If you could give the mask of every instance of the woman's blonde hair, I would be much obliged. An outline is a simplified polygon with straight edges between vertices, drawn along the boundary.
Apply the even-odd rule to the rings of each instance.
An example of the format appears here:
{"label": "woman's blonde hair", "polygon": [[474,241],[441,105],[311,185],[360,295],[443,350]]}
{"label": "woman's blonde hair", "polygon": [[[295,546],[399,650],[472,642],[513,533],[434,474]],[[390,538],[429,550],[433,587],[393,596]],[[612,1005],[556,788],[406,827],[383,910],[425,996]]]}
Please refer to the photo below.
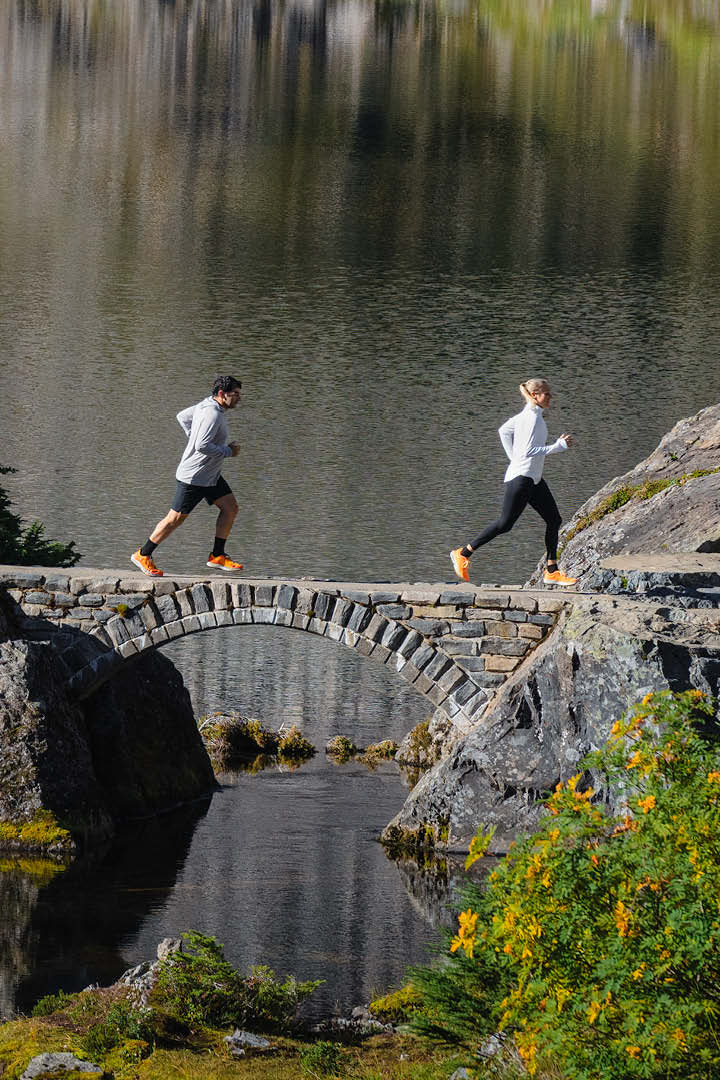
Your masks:
{"label": "woman's blonde hair", "polygon": [[542,378],[532,378],[523,383],[520,384],[519,389],[524,398],[530,397],[534,394],[544,389],[549,389],[549,385],[548,381]]}

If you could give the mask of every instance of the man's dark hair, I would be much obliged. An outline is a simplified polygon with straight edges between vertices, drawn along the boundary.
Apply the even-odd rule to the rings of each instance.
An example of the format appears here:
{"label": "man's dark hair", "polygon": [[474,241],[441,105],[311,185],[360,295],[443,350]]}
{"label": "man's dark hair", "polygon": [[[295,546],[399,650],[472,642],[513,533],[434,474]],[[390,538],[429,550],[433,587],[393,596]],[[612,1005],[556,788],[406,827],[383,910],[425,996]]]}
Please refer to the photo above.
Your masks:
{"label": "man's dark hair", "polygon": [[212,397],[216,397],[219,392],[230,393],[237,389],[241,389],[241,381],[231,376],[217,376],[214,381],[211,393]]}

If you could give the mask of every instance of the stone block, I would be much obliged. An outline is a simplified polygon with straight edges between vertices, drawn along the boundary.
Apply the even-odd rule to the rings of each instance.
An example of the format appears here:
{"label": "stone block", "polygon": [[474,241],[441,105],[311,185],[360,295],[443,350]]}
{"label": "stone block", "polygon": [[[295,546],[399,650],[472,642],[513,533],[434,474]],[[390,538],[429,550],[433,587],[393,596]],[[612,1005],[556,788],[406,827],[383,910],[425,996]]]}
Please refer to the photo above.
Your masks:
{"label": "stone block", "polygon": [[369,594],[369,602],[377,607],[378,604],[389,603],[397,603],[400,599],[400,595],[399,591],[379,590],[375,590]]}
{"label": "stone block", "polygon": [[197,618],[202,629],[211,629],[217,625],[215,613],[211,611],[203,612],[197,615]]}
{"label": "stone block", "polygon": [[533,624],[547,626],[553,626],[555,622],[555,618],[550,614],[539,613],[528,616],[528,621]]}
{"label": "stone block", "polygon": [[174,593],[178,588],[178,583],[172,579],[166,578],[157,578],[153,580],[153,595],[157,597],[168,595]]}
{"label": "stone block", "polygon": [[199,631],[201,627],[200,617],[196,615],[190,615],[192,616],[187,616],[182,619],[182,633],[187,634]]}
{"label": "stone block", "polygon": [[461,706],[455,701],[454,696],[449,696],[443,704],[443,709],[447,717],[451,720],[456,717],[457,717],[461,710]]}
{"label": "stone block", "polygon": [[165,626],[159,626],[151,632],[151,638],[153,645],[159,645],[168,640],[169,639],[167,630]]}
{"label": "stone block", "polygon": [[155,579],[147,577],[141,574],[133,574],[120,578],[118,585],[119,592],[134,593],[153,593]]}
{"label": "stone block", "polygon": [[475,604],[475,590],[456,590],[450,589],[440,593],[438,601],[439,605],[453,605],[463,607],[468,607]]}
{"label": "stone block", "polygon": [[377,605],[376,609],[379,614],[387,619],[400,620],[410,618],[412,614],[412,609],[407,605],[400,603],[384,604]]}
{"label": "stone block", "polygon": [[510,602],[510,597],[508,593],[502,592],[495,593],[493,592],[476,592],[475,597],[475,606],[480,607],[494,609],[503,609],[508,607]]}
{"label": "stone block", "polygon": [[417,690],[423,694],[426,694],[435,684],[422,672],[420,672],[419,677],[415,680],[414,685]]}
{"label": "stone block", "polygon": [[433,685],[429,691],[427,691],[426,695],[431,702],[438,707],[445,701],[448,695],[437,685]]}
{"label": "stone block", "polygon": [[391,651],[396,651],[407,636],[409,632],[403,626],[396,624],[390,623],[387,629],[381,639],[381,644]]}
{"label": "stone block", "polygon": [[373,659],[379,660],[382,663],[386,663],[389,658],[393,655],[384,645],[377,643],[372,653]]}
{"label": "stone block", "polygon": [[465,612],[466,620],[471,621],[496,620],[502,617],[498,609],[486,608],[468,608]]}
{"label": "stone block", "polygon": [[273,604],[274,585],[259,585],[254,587],[254,607],[267,607]]}
{"label": "stone block", "polygon": [[150,632],[159,625],[163,620],[159,616],[153,604],[147,604],[139,610],[139,614],[145,628]]}
{"label": "stone block", "polygon": [[354,604],[350,617],[347,623],[347,628],[356,633],[361,633],[369,624],[373,617],[370,607],[359,604]]}
{"label": "stone block", "polygon": [[480,643],[480,652],[483,654],[492,654],[506,656],[523,656],[529,648],[530,644],[528,640],[520,637],[508,639],[493,637],[486,637]]}
{"label": "stone block", "polygon": [[474,716],[487,705],[488,699],[487,693],[482,689],[476,689],[476,693],[463,705],[463,710],[469,718]]}
{"label": "stone block", "polygon": [[41,586],[45,579],[44,574],[40,572],[18,570],[14,569],[6,569],[0,572],[0,585],[8,588],[13,587],[24,589]]}
{"label": "stone block", "polygon": [[[68,592],[54,592],[52,595],[52,602],[55,607],[71,607],[78,603],[78,597]],[[93,597],[99,594],[87,594],[88,596]],[[82,603],[85,604],[86,597],[84,595]],[[85,606],[96,606],[93,604],[89,604]]]}
{"label": "stone block", "polygon": [[117,647],[117,652],[125,659],[130,657],[136,655],[138,651],[134,641],[130,640],[127,640]]}
{"label": "stone block", "polygon": [[437,654],[437,650],[430,644],[424,642],[413,655],[413,663],[422,671]]}
{"label": "stone block", "polygon": [[396,652],[390,652],[390,654],[386,661],[387,666],[394,668],[398,672],[408,664],[408,659]]}
{"label": "stone block", "polygon": [[341,593],[342,597],[353,603],[358,603],[367,606],[370,602],[369,592],[357,590],[346,590]]}
{"label": "stone block", "polygon": [[487,636],[510,638],[516,637],[518,634],[517,624],[511,621],[504,621],[498,621],[485,623],[485,628]]}
{"label": "stone block", "polygon": [[199,583],[191,587],[191,595],[195,613],[200,614],[212,610],[213,604],[213,595],[209,587],[203,583]]}
{"label": "stone block", "polygon": [[45,605],[50,603],[50,595],[46,591],[30,590],[24,594],[23,605]]}
{"label": "stone block", "polygon": [[190,615],[194,615],[195,610],[192,603],[192,592],[188,589],[179,589],[175,594],[175,598],[180,614],[180,618],[185,619]]}
{"label": "stone block", "polygon": [[233,613],[230,609],[215,611],[216,624],[219,626],[233,625]]}
{"label": "stone block", "polygon": [[331,618],[333,623],[342,626],[346,626],[352,612],[353,607],[352,603],[341,598],[338,598],[333,609]]}
{"label": "stone block", "polygon": [[502,616],[503,620],[519,623],[527,622],[528,616],[527,612],[517,610],[510,608],[503,612]]}
{"label": "stone block", "polygon": [[230,581],[231,599],[231,606],[234,608],[244,608],[252,606],[252,592],[251,587],[247,584],[236,581]]}
{"label": "stone block", "polygon": [[169,639],[174,639],[183,635],[185,631],[183,621],[179,619],[170,623],[166,623],[164,628]]}
{"label": "stone block", "polygon": [[[41,602],[35,603],[24,602],[23,607],[24,616],[31,618],[38,618],[44,610],[44,607]],[[40,594],[35,593],[31,595],[39,596]]]}
{"label": "stone block", "polygon": [[341,641],[343,634],[343,629],[340,625],[333,623],[326,623],[325,636],[334,641],[339,642]]}
{"label": "stone block", "polygon": [[381,640],[389,625],[388,621],[383,617],[377,614],[374,614],[364,631],[362,635],[376,643]]}
{"label": "stone block", "polygon": [[481,638],[485,636],[486,628],[486,624],[482,622],[468,622],[464,623],[456,623],[451,626],[452,636],[459,638]]}
{"label": "stone block", "polygon": [[546,631],[545,628],[530,623],[526,623],[518,626],[518,634],[520,637],[534,641],[538,641],[542,639]]}
{"label": "stone block", "polygon": [[480,655],[472,656],[455,656],[456,663],[464,670],[471,673],[485,670],[485,664],[484,657]]}
{"label": "stone block", "polygon": [[510,598],[509,608],[517,610],[523,610],[529,613],[537,611],[538,607],[537,599],[530,595],[523,593],[514,593]]}
{"label": "stone block", "polygon": [[155,595],[153,602],[154,606],[158,612],[159,617],[162,622],[168,622],[175,621],[178,617],[193,613],[189,610],[183,612],[176,601],[175,597],[171,595]]}
{"label": "stone block", "polygon": [[376,643],[364,637],[361,637],[357,645],[356,651],[363,656],[370,656],[376,647]]}
{"label": "stone block", "polygon": [[423,617],[419,618],[412,618],[407,621],[408,626],[427,637],[439,637],[450,633],[450,621]]}
{"label": "stone block", "polygon": [[438,651],[433,659],[423,668],[424,672],[427,676],[435,681],[452,666],[452,662],[449,657],[443,653]]}
{"label": "stone block", "polygon": [[341,639],[343,643],[352,648],[356,646],[361,639],[360,635],[348,628],[345,628]]}
{"label": "stone block", "polygon": [[77,607],[64,609],[67,620],[80,621],[93,618],[95,609],[83,607]]}
{"label": "stone block", "polygon": [[22,601],[22,597],[23,595],[22,590],[9,588],[5,591],[7,591],[7,595],[11,597],[14,601],[18,603]]}
{"label": "stone block", "polygon": [[462,638],[458,639],[450,637],[446,637],[441,644],[444,652],[449,655],[459,657],[465,657],[475,655],[478,650],[478,641],[470,638]]}
{"label": "stone block", "polygon": [[448,694],[455,692],[456,689],[467,680],[467,674],[453,664],[436,682]]}
{"label": "stone block", "polygon": [[506,674],[498,672],[479,672],[471,676],[473,680],[478,686],[489,689],[494,689],[504,684],[507,678]]}
{"label": "stone block", "polygon": [[401,589],[401,601],[405,603],[413,605],[417,604],[436,605],[439,600],[440,594],[442,590],[426,586],[409,586]]}
{"label": "stone block", "polygon": [[296,611],[292,615],[292,626],[299,629],[306,630],[308,627],[310,620],[309,615]]}
{"label": "stone block", "polygon": [[135,645],[138,653],[142,653],[152,647],[152,641],[150,633],[148,633],[132,640]]}
{"label": "stone block", "polygon": [[213,581],[210,586],[213,599],[213,604],[215,611],[220,610],[229,609],[231,602],[230,586],[228,582],[218,581],[220,582]]}
{"label": "stone block", "polygon": [[467,679],[452,692],[451,698],[459,707],[463,707],[478,691],[477,686],[471,680]]}
{"label": "stone block", "polygon": [[322,620],[311,616],[308,620],[307,630],[311,633],[319,635],[323,635],[327,624]]}
{"label": "stone block", "polygon": [[234,624],[238,625],[249,624],[253,623],[253,614],[251,609],[243,607],[244,608],[236,609],[232,612]]}
{"label": "stone block", "polygon": [[448,619],[456,620],[463,618],[463,609],[450,605],[435,606],[431,605],[413,605],[412,610],[412,618],[425,618]]}
{"label": "stone block", "polygon": [[114,650],[113,642],[102,626],[95,625],[91,632],[91,636],[96,640],[100,642],[111,650]]}
{"label": "stone block", "polygon": [[[140,607],[148,600],[148,593],[132,592],[134,593],[120,593],[114,594],[108,600],[108,605],[117,609],[121,606],[132,609]],[[82,595],[78,602],[83,603]]]}
{"label": "stone block", "polygon": [[488,672],[511,672],[520,662],[520,658],[497,655],[486,655],[485,660],[485,670]]}
{"label": "stone block", "polygon": [[273,611],[273,615],[272,622],[276,625],[282,625],[290,627],[294,626],[294,612],[284,609],[268,609]]}
{"label": "stone block", "polygon": [[112,644],[117,647],[130,640],[130,634],[127,633],[127,628],[125,625],[125,620],[118,615],[107,621],[105,627],[105,631],[110,637]]}
{"label": "stone block", "polygon": [[275,609],[271,607],[254,607],[251,609],[252,615],[252,620],[254,624],[272,624],[274,621]]}
{"label": "stone block", "polygon": [[302,614],[311,615],[315,613],[316,592],[309,589],[301,588],[297,590],[297,597],[295,610]]}
{"label": "stone block", "polygon": [[292,611],[297,600],[298,590],[292,586],[286,585],[282,585],[277,589],[276,596],[276,603],[277,607]]}
{"label": "stone block", "polygon": [[424,642],[422,635],[412,629],[407,635],[402,643],[397,650],[399,654],[409,659],[414,653]]}
{"label": "stone block", "polygon": [[[82,595],[81,601],[83,606],[90,607],[102,607],[105,603],[105,595],[98,593],[86,593]],[[56,593],[54,597],[55,604],[58,605],[58,596],[65,596],[69,594]]]}
{"label": "stone block", "polygon": [[325,621],[330,621],[334,607],[336,602],[336,598],[328,593],[319,592],[315,600],[315,617]]}
{"label": "stone block", "polygon": [[421,673],[410,660],[400,669],[400,674],[405,681],[411,684],[415,684]]}
{"label": "stone block", "polygon": [[45,575],[44,583],[46,591],[61,592],[70,592],[70,576],[66,574],[51,573]]}

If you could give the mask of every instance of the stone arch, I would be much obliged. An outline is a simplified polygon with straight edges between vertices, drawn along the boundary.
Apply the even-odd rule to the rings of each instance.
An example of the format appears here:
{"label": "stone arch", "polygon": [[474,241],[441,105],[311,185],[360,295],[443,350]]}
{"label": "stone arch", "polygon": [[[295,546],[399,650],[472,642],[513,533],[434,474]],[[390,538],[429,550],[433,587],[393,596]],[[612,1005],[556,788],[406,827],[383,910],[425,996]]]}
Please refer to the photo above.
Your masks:
{"label": "stone arch", "polygon": [[382,594],[366,594],[335,589],[306,588],[301,585],[213,581],[193,584],[160,595],[148,592],[139,607],[120,611],[88,635],[87,647],[78,648],[77,642],[63,655],[68,669],[70,691],[78,700],[90,695],[123,666],[144,653],[186,635],[231,625],[275,625],[315,634],[344,645],[393,669],[447,717],[459,734],[469,729],[488,702],[488,695],[438,642],[406,624],[403,620],[376,610]]}

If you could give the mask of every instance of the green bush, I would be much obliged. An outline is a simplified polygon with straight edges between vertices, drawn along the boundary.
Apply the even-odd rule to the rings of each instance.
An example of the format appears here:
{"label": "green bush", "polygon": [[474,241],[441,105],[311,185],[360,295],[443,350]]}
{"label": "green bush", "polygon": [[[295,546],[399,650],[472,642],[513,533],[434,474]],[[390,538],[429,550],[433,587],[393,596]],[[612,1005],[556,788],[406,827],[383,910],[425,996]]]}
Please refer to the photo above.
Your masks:
{"label": "green bush", "polygon": [[56,993],[47,995],[39,999],[33,1007],[30,1014],[34,1017],[47,1017],[66,1008],[74,999],[75,995],[60,990]]}
{"label": "green bush", "polygon": [[[548,813],[537,832],[514,847],[483,890],[471,889],[446,961],[441,967],[414,971],[413,983],[424,997],[416,1028],[431,1036],[476,1050],[485,1036],[499,1028],[512,1032],[530,1076],[550,1066],[569,1080],[629,1080],[636,1077],[682,1076],[684,1080],[709,1080],[720,1075],[720,1044],[717,1039],[720,989],[720,749],[700,732],[715,710],[696,690],[680,694],[650,694],[613,728],[608,745],[582,763],[610,786],[621,809],[614,815],[594,801],[587,772],[559,785],[548,801]],[[467,864],[483,850],[479,841]]]}
{"label": "green bush", "polygon": [[347,1066],[346,1056],[338,1044],[328,1041],[319,1041],[301,1052],[300,1059],[301,1073],[312,1078],[339,1077],[345,1073]]}
{"label": "green bush", "polygon": [[212,938],[190,930],[184,935],[187,951],[172,953],[161,961],[151,999],[154,1008],[169,1015],[173,1020],[192,1029],[204,1026],[220,1028],[232,1025],[243,1027],[251,1026],[263,1030],[278,1030],[288,1027],[299,1006],[320,985],[321,981],[300,982],[291,976],[279,981],[269,967],[254,967],[249,976],[241,976],[224,957],[223,946]]}
{"label": "green bush", "polygon": [[[25,526],[20,517],[10,510],[11,501],[5,489],[0,486],[0,563],[16,565],[37,565],[70,567],[76,564],[82,555],[74,549],[74,541],[67,544],[44,539],[44,525],[37,520]],[[0,476],[17,472],[13,468],[0,466]]]}
{"label": "green bush", "polygon": [[133,1008],[127,1000],[119,1000],[112,1004],[103,1019],[91,1025],[82,1038],[83,1048],[88,1055],[102,1056],[129,1040],[144,1041],[151,1036],[149,1018]]}

